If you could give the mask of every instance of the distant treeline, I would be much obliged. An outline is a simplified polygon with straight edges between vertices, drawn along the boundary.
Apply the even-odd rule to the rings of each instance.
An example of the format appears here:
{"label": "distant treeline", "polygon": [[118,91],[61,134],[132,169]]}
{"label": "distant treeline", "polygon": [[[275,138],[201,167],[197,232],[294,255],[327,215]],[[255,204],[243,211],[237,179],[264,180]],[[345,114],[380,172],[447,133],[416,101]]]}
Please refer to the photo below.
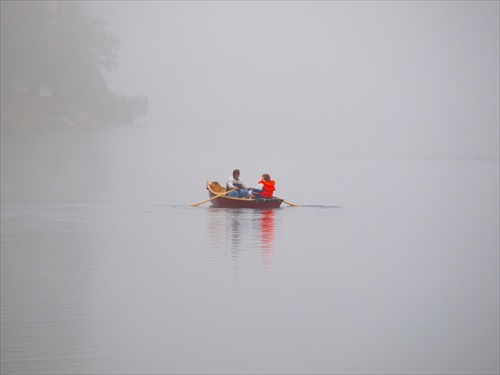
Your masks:
{"label": "distant treeline", "polygon": [[76,122],[94,121],[99,122],[131,123],[135,118],[145,115],[148,109],[148,96],[137,96],[129,97],[118,94],[109,89],[103,75],[104,69],[111,71],[116,65],[119,40],[106,30],[107,24],[101,17],[94,18],[86,14],[80,3],[72,1],[1,1],[1,83],[2,115],[23,114],[64,117]]}

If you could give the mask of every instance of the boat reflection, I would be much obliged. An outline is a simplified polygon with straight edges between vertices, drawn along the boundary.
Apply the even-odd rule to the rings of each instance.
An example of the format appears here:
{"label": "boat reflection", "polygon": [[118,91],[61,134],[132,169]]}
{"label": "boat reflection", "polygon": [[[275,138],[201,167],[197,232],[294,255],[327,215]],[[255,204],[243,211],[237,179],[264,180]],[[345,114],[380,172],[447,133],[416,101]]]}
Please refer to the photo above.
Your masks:
{"label": "boat reflection", "polygon": [[267,210],[260,210],[260,224],[261,246],[262,250],[261,253],[262,257],[262,261],[265,266],[272,266],[272,254],[274,251],[275,227],[275,211],[271,209]]}
{"label": "boat reflection", "polygon": [[235,209],[213,208],[209,208],[207,232],[210,243],[210,248],[214,250],[212,256],[214,260],[223,261],[223,257],[227,260],[228,254],[232,263],[249,265],[260,258],[261,265],[270,266],[272,263],[272,253],[274,252],[275,232],[275,210],[271,209],[264,210],[242,209]]}

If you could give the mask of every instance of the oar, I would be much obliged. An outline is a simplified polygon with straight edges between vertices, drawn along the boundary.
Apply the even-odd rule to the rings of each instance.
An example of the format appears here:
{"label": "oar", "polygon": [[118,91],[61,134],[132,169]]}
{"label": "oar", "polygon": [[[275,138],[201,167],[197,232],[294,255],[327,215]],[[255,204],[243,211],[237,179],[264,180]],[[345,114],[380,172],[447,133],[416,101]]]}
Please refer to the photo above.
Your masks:
{"label": "oar", "polygon": [[291,203],[292,202],[282,201],[285,203],[291,206],[298,207],[299,205]]}
{"label": "oar", "polygon": [[224,192],[213,197],[198,203],[192,204],[190,205],[193,207],[195,207],[202,204],[217,198],[229,193],[238,189],[235,188],[234,189]]}

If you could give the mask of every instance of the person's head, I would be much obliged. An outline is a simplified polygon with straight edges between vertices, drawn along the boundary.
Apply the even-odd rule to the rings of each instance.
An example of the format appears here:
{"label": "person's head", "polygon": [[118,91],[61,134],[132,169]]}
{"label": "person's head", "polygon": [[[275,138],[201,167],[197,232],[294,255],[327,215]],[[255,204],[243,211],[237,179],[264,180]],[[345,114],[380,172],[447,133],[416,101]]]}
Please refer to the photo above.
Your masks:
{"label": "person's head", "polygon": [[240,175],[240,170],[238,169],[234,169],[233,172],[233,178],[238,178]]}
{"label": "person's head", "polygon": [[266,181],[270,181],[271,179],[269,174],[263,174],[262,177],[263,180]]}

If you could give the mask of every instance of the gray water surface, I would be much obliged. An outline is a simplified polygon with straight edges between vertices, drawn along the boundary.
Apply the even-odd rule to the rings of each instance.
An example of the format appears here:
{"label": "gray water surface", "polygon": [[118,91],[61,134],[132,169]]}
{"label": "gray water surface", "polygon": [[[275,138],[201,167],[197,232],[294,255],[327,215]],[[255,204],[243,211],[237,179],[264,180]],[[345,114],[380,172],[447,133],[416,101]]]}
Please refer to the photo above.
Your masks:
{"label": "gray water surface", "polygon": [[152,205],[72,204],[4,205],[2,209],[2,247],[1,270],[2,373],[406,373],[492,373],[498,370],[498,266],[497,207],[478,207],[478,200],[451,198],[443,191],[439,197],[441,203],[410,199],[396,204],[362,209],[322,206],[288,207],[272,210],[233,210],[163,204]]}
{"label": "gray water surface", "polygon": [[[499,373],[499,233],[498,160],[466,158],[394,157],[349,157],[331,153],[305,153],[300,150],[271,153],[264,163],[255,160],[255,153],[242,151],[237,161],[223,148],[209,148],[199,143],[197,153],[164,137],[149,136],[146,128],[71,129],[49,132],[30,130],[31,136],[2,129],[1,296],[1,372],[6,374],[239,373],[414,373]],[[301,206],[269,210],[231,210],[210,208],[209,202],[195,208],[189,205],[207,199],[205,180],[225,181],[234,167],[241,167],[243,180],[253,185],[265,171],[277,180],[277,195]]]}

